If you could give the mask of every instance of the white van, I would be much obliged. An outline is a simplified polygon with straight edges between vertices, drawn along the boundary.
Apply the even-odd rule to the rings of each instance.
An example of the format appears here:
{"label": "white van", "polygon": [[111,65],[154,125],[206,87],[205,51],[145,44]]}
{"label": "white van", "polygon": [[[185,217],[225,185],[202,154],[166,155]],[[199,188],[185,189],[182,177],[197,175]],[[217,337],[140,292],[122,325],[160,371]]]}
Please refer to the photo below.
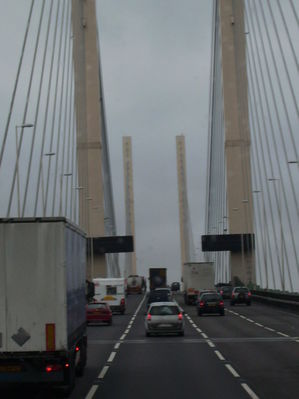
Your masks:
{"label": "white van", "polygon": [[126,283],[126,278],[94,278],[93,281],[95,285],[95,293],[94,297],[97,302],[103,301],[107,303],[113,312],[119,312],[124,315],[126,307],[125,297]]}

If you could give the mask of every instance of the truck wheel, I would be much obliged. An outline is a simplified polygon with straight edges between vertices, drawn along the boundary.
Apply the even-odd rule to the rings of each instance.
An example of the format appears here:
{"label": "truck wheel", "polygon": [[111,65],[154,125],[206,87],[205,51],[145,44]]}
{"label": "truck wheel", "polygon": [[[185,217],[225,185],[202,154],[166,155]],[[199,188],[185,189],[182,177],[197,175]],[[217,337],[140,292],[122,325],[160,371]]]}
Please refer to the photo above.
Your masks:
{"label": "truck wheel", "polygon": [[61,392],[62,397],[69,397],[71,394],[74,388],[75,384],[75,376],[76,372],[75,369],[74,360],[73,358],[70,360],[70,364],[68,369],[66,370],[64,382],[66,384],[64,385],[60,388],[59,389],[60,394]]}
{"label": "truck wheel", "polygon": [[82,377],[84,374],[86,364],[87,360],[87,342],[82,342],[80,348],[80,360],[76,368],[76,374],[78,377]]}

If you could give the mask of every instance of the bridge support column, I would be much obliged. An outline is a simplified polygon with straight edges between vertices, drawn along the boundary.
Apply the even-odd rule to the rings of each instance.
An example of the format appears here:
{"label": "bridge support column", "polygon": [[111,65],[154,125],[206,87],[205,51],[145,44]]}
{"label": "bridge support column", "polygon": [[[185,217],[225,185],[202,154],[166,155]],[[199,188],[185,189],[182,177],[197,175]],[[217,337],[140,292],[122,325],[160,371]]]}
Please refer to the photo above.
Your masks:
{"label": "bridge support column", "polygon": [[[73,47],[73,53],[75,76],[75,93],[77,137],[78,171],[79,188],[81,191],[79,197],[79,224],[86,231],[88,238],[105,236],[104,223],[104,201],[102,167],[102,131],[104,124],[103,108],[101,107],[102,91],[99,73],[100,69],[97,33],[96,8],[94,0],[72,0]],[[105,255],[94,255],[92,245],[88,257],[88,267],[87,274],[89,278],[96,277],[103,277],[107,275]]]}
{"label": "bridge support column", "polygon": [[[244,5],[243,0],[219,0],[222,55],[222,72],[225,130],[225,145],[227,188],[227,207],[229,226],[229,233],[234,234],[253,233],[253,219],[250,152],[250,135],[249,126],[247,81],[245,40],[244,17]],[[254,251],[230,254],[231,273],[231,279],[237,278],[245,284],[255,283],[255,271]]]}

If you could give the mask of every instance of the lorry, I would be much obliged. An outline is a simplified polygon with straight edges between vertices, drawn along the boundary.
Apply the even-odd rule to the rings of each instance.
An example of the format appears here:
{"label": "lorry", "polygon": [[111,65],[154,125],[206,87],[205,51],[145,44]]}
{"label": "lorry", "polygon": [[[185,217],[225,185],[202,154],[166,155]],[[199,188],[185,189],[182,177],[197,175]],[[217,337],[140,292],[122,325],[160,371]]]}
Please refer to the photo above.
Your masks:
{"label": "lorry", "polygon": [[120,314],[124,314],[126,309],[126,303],[125,299],[126,289],[126,278],[94,278],[93,281],[95,288],[95,292],[94,299],[98,302],[106,302],[109,306],[112,312],[119,312]]}
{"label": "lorry", "polygon": [[143,276],[135,275],[131,275],[127,277],[127,294],[142,294],[146,289],[146,284],[145,279]]}
{"label": "lorry", "polygon": [[151,291],[157,288],[165,288],[167,285],[167,269],[165,268],[149,268],[149,277],[150,289]]}
{"label": "lorry", "polygon": [[214,266],[213,262],[187,262],[183,264],[183,278],[182,278],[184,285],[184,296],[185,304],[189,305],[195,303],[199,292],[201,290],[215,289],[214,285],[215,283],[215,275]]}
{"label": "lorry", "polygon": [[86,282],[86,239],[84,233],[75,225],[60,217],[58,218],[14,218],[0,219],[0,384],[37,383],[58,387],[65,395],[69,395],[75,383],[75,375],[83,375],[87,359],[86,306],[86,296],[93,287]]}

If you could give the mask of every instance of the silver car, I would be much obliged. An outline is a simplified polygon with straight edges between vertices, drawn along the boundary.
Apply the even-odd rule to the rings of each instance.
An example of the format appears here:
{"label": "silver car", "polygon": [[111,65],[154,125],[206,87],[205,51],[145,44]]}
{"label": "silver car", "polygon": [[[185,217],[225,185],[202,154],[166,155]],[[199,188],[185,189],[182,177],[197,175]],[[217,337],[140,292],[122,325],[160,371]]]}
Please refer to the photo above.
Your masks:
{"label": "silver car", "polygon": [[181,309],[176,302],[155,302],[150,304],[145,320],[145,331],[147,336],[154,334],[175,333],[182,336],[184,335],[184,325],[185,327],[184,317]]}

